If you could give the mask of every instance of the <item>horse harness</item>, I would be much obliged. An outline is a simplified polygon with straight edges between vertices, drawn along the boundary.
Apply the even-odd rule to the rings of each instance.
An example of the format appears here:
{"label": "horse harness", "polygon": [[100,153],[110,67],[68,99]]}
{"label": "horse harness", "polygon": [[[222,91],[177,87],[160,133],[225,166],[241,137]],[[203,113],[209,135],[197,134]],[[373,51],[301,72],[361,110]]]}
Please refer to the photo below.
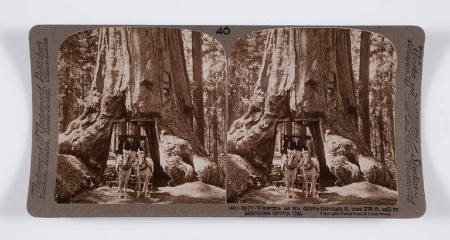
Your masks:
{"label": "horse harness", "polygon": [[139,169],[140,170],[144,170],[149,167],[149,165],[146,159],[145,158],[144,156],[144,161],[143,162],[145,163],[141,163],[138,165]]}
{"label": "horse harness", "polygon": [[298,164],[286,164],[285,167],[290,170],[293,170],[297,168],[298,166]]}
{"label": "horse harness", "polygon": [[119,166],[122,170],[126,170],[125,171],[131,168],[132,167],[130,163],[130,160],[127,161],[126,164],[123,164],[123,156],[119,163]]}
{"label": "horse harness", "polygon": [[310,170],[314,168],[314,165],[313,165],[311,160],[309,161],[308,162],[305,166],[304,170]]}
{"label": "horse harness", "polygon": [[286,160],[284,166],[285,168],[289,170],[293,170],[297,168],[298,168],[298,162],[295,160],[291,162],[293,163],[289,164],[289,161]]}
{"label": "horse harness", "polygon": [[314,169],[312,168],[316,168],[316,166],[314,166],[313,162],[311,158],[312,157],[309,157],[309,161],[307,161],[307,162],[304,166],[304,170],[308,171]]}

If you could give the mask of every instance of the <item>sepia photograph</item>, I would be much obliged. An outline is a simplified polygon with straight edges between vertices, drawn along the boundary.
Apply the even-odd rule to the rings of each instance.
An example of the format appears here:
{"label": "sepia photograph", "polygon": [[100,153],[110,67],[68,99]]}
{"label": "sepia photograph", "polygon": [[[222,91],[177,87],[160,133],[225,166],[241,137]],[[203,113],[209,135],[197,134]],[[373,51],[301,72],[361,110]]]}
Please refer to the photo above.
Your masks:
{"label": "sepia photograph", "polygon": [[361,30],[340,28],[309,28],[287,27],[253,32],[240,38],[233,46],[229,58],[227,92],[227,203],[294,204],[363,205],[395,205],[398,200],[394,137],[395,130],[394,111],[397,56],[393,44],[382,35]]}
{"label": "sepia photograph", "polygon": [[147,27],[119,27],[100,28],[76,33],[68,37],[60,47],[58,56],[59,100],[59,122],[58,151],[55,198],[58,203],[82,203],[105,204],[132,203],[164,204],[179,203],[225,203],[225,120],[226,56],[221,44],[210,36],[199,32],[173,28]]}

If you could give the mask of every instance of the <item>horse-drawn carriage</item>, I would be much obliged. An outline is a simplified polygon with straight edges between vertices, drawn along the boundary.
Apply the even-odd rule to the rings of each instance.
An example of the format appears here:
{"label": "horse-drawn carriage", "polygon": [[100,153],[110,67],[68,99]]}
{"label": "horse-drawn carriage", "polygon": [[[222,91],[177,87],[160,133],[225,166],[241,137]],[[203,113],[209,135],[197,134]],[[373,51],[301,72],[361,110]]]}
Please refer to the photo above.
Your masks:
{"label": "horse-drawn carriage", "polygon": [[[312,139],[312,135],[308,134],[305,127],[306,125],[305,121],[280,121],[277,123],[281,125],[280,134],[281,134],[279,143],[280,149],[279,156],[274,155],[274,159],[282,159],[282,155],[287,153],[287,149],[306,150],[310,151],[310,148],[314,148],[313,143],[308,142]],[[270,180],[275,187],[285,186],[283,163],[283,160],[273,161],[273,166],[269,175]],[[298,170],[296,176],[294,187],[302,190],[304,180],[302,171],[300,171],[300,166],[297,166]],[[288,125],[290,123],[290,130],[288,131]]]}
{"label": "horse-drawn carriage", "polygon": [[[111,187],[119,185],[119,181],[117,161],[119,161],[119,157],[122,153],[125,143],[131,143],[132,150],[137,151],[138,146],[144,146],[148,138],[144,135],[122,134],[117,136],[118,144],[113,147],[113,152],[109,155],[104,172],[103,177],[105,185],[107,185]],[[134,189],[135,193],[138,189],[137,170],[132,166],[130,176],[128,181],[128,185],[126,188]],[[151,183],[148,183],[148,189],[151,190]]]}

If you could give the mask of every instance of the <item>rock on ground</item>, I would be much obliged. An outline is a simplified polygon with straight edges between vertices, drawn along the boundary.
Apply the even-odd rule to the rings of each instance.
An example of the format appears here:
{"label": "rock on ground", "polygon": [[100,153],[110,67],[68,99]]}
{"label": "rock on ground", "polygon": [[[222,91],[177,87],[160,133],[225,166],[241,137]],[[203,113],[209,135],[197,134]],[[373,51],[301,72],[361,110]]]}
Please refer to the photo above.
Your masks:
{"label": "rock on ground", "polygon": [[160,146],[161,164],[163,171],[170,177],[170,185],[173,186],[193,181],[200,180],[205,183],[212,184],[218,186],[223,186],[224,178],[223,174],[219,169],[215,162],[211,161],[209,157],[204,157],[195,155],[189,142],[178,137],[168,134],[163,129],[160,136],[161,142]]}
{"label": "rock on ground", "polygon": [[223,178],[222,174],[224,174],[219,171],[218,165],[210,161],[207,157],[202,157],[195,155],[194,154],[193,159],[195,172],[196,172],[199,179],[200,180],[204,183],[206,183],[218,186],[223,186]]}
{"label": "rock on ground", "polygon": [[170,185],[176,185],[188,182],[194,181],[196,176],[193,165],[193,155],[192,148],[188,141],[166,133],[165,131],[162,131],[160,135],[161,142],[160,146],[160,150],[161,160],[160,162],[164,172],[169,176],[170,180]]}
{"label": "rock on ground", "polygon": [[88,169],[84,163],[74,156],[70,155],[58,154],[57,167],[56,183],[55,194],[55,198],[57,202],[67,202],[71,197],[80,192],[87,189],[94,187],[95,179],[95,175]]}
{"label": "rock on ground", "polygon": [[374,159],[369,157],[359,156],[358,161],[359,159],[359,163],[360,169],[363,174],[365,179],[371,183],[372,183],[392,188],[395,188],[395,185],[390,175],[389,174],[388,169],[380,163],[375,161]]}
{"label": "rock on ground", "polygon": [[362,180],[361,179],[361,173],[359,167],[355,164],[357,164],[357,154],[356,147],[351,140],[336,135],[326,134],[325,137],[324,145],[326,162],[331,172],[336,178],[336,185],[343,185]]}
{"label": "rock on ground", "polygon": [[243,194],[250,189],[255,185],[254,179],[261,176],[256,169],[243,158],[241,156],[234,154],[227,154],[227,159],[228,163],[227,168],[227,202],[235,202],[238,197]]}
{"label": "rock on ground", "polygon": [[331,172],[337,178],[336,185],[344,185],[365,180],[369,182],[387,187],[393,187],[393,181],[389,174],[387,168],[373,158],[359,154],[355,145],[351,140],[336,135],[326,134],[325,137],[325,141],[324,145],[327,164]]}

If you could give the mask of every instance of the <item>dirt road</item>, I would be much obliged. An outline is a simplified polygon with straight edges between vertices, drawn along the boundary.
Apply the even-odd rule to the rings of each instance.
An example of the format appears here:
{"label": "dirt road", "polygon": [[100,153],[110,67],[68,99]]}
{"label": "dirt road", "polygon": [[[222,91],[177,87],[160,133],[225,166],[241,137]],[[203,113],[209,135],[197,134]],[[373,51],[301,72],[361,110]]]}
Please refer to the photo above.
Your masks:
{"label": "dirt road", "polygon": [[85,191],[72,198],[71,203],[87,203],[110,204],[137,203],[159,204],[182,203],[219,203],[223,204],[225,200],[225,190],[218,187],[200,182],[190,182],[192,183],[187,183],[173,187],[161,187],[154,193],[152,193],[150,199],[141,198],[137,199],[137,196],[134,190],[128,189],[128,197],[119,199],[117,194],[118,188],[116,187],[103,186],[93,190]]}
{"label": "dirt road", "polygon": [[359,182],[340,187],[329,187],[324,191],[319,193],[319,197],[315,198],[309,197],[305,199],[305,195],[300,189],[295,189],[295,196],[292,198],[287,198],[284,187],[269,186],[258,190],[252,190],[239,199],[239,203],[255,203],[278,204],[318,204],[341,205],[392,205],[396,203],[398,198],[397,192],[378,185],[373,184],[366,182]]}

